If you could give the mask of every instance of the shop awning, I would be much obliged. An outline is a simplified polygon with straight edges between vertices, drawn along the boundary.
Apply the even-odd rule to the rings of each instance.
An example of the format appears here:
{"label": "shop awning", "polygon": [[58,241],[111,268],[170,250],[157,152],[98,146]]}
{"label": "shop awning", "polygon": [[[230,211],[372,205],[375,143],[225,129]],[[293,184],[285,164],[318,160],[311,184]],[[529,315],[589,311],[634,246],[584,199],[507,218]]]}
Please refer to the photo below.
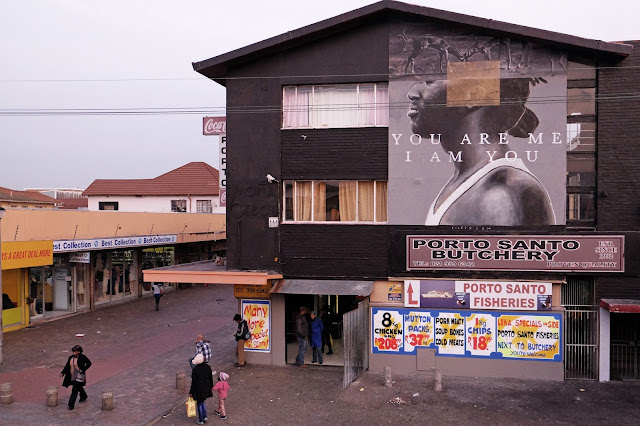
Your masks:
{"label": "shop awning", "polygon": [[280,279],[284,277],[280,274],[273,271],[243,270],[233,270],[227,269],[225,265],[218,265],[215,260],[196,262],[143,270],[143,274],[145,282],[170,282],[174,283],[231,284],[260,285],[267,285],[269,280]]}
{"label": "shop awning", "polygon": [[327,295],[346,295],[369,296],[373,290],[374,281],[358,281],[336,280],[316,280],[282,279],[277,281],[271,290],[271,293],[302,294]]}
{"label": "shop awning", "polygon": [[640,300],[630,299],[602,299],[600,303],[600,307],[606,309],[610,312],[615,313],[640,313]]}

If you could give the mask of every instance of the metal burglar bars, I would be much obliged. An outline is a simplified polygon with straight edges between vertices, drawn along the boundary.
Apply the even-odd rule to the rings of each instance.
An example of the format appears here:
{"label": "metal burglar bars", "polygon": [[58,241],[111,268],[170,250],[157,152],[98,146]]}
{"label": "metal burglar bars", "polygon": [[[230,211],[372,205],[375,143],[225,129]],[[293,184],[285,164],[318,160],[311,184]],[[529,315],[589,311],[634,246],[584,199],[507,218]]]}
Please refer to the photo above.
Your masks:
{"label": "metal burglar bars", "polygon": [[583,277],[567,277],[567,283],[562,286],[561,297],[561,303],[565,310],[564,340],[565,344],[565,379],[575,379],[598,380],[598,373],[598,308],[595,304],[594,282],[593,278]]}
{"label": "metal burglar bars", "polygon": [[636,314],[622,313],[612,313],[610,326],[611,330],[611,379],[640,379],[640,316]]}
{"label": "metal burglar bars", "polygon": [[343,315],[343,335],[344,367],[343,388],[345,388],[359,376],[364,370],[368,368],[369,342],[368,334],[369,324],[369,303],[368,298],[359,304],[357,309],[348,312]]}

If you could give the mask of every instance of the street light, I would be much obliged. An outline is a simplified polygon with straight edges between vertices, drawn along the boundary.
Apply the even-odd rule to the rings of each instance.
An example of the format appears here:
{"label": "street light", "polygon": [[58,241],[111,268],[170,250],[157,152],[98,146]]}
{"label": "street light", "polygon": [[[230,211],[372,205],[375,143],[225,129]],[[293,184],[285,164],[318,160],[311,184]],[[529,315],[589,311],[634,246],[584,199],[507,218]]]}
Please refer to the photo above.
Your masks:
{"label": "street light", "polygon": [[[6,210],[2,207],[0,207],[0,294],[2,294],[2,241],[1,232],[2,218]],[[0,365],[4,364],[3,363],[3,327],[2,310],[0,310]]]}

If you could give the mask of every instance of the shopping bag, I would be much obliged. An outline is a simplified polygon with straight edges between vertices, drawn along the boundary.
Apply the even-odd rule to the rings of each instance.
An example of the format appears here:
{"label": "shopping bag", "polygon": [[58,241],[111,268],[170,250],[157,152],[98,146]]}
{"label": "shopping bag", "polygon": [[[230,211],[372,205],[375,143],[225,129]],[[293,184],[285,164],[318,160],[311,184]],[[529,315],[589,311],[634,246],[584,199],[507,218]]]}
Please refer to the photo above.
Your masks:
{"label": "shopping bag", "polygon": [[194,399],[190,396],[186,403],[185,402],[187,414],[188,417],[195,417],[196,415],[196,403]]}

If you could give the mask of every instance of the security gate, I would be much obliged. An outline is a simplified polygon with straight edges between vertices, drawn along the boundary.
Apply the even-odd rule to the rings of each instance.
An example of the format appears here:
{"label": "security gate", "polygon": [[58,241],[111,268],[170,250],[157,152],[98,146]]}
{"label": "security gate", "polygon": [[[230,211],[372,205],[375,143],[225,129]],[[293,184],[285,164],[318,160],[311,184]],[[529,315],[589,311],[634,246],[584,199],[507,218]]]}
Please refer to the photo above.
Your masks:
{"label": "security gate", "polygon": [[359,303],[357,309],[348,312],[343,315],[343,337],[344,365],[343,388],[345,388],[359,376],[364,370],[368,368],[369,356],[369,302],[368,298]]}
{"label": "security gate", "polygon": [[598,355],[598,341],[599,313],[598,308],[595,304],[594,291],[594,282],[592,278],[582,277],[567,277],[567,283],[562,286],[561,303],[565,308],[564,336],[565,358],[565,379],[597,380],[599,360]]}
{"label": "security gate", "polygon": [[640,315],[636,314],[622,313],[612,313],[610,326],[611,332],[611,351],[610,355],[611,365],[610,373],[612,379],[640,379]]}

